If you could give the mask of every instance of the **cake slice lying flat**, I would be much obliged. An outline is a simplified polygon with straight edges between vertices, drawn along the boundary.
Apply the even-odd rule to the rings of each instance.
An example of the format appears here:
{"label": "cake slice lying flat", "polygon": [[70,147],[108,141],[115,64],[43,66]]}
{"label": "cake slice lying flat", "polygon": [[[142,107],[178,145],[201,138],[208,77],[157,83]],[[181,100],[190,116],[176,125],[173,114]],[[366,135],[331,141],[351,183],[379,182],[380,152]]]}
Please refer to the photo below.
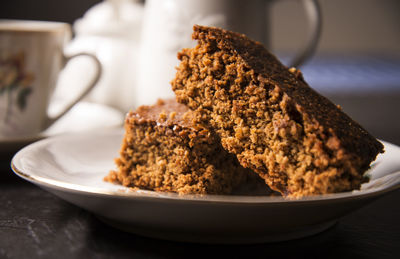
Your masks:
{"label": "cake slice lying flat", "polygon": [[[242,167],[234,156],[223,149],[217,136],[213,134],[208,130],[192,123],[192,114],[187,107],[172,100],[160,101],[156,105],[139,107],[135,112],[131,112],[127,115],[125,123],[125,132],[119,158],[116,160],[117,170],[111,172],[104,180],[119,183],[125,186],[157,191],[174,192],[181,194],[230,194],[235,191],[250,191],[246,194],[268,194],[272,192],[258,175],[250,170]],[[262,191],[254,192],[254,188],[263,188]]]}
{"label": "cake slice lying flat", "polygon": [[367,180],[364,175],[370,164],[383,149],[383,145],[330,101],[310,88],[303,79],[300,71],[293,68],[289,69],[283,65],[259,43],[251,40],[243,35],[212,27],[194,26],[193,38],[198,40],[198,45],[191,49],[184,49],[177,56],[181,60],[175,79],[171,82],[178,101],[186,105],[196,113],[196,120],[217,133],[224,148],[236,156],[243,167],[250,168],[259,174],[271,188],[285,195],[296,197],[313,194],[321,194],[353,190],[360,188],[361,183]]}

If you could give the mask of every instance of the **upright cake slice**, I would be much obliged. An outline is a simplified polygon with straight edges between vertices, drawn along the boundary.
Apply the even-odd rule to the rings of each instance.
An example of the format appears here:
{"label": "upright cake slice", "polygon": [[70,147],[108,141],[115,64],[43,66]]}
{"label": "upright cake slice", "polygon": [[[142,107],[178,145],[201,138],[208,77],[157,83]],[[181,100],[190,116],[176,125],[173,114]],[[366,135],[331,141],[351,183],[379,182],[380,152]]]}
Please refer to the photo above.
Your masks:
{"label": "upright cake slice", "polygon": [[[250,170],[242,167],[234,156],[223,149],[217,136],[212,134],[206,129],[192,123],[192,113],[188,108],[174,100],[159,101],[155,106],[141,106],[135,112],[131,112],[127,115],[125,123],[125,133],[119,157],[116,161],[118,169],[112,172],[104,179],[107,181],[120,183],[126,186],[158,191],[176,192],[182,194],[229,194],[235,191],[249,190],[249,194],[269,194],[271,191],[258,175]],[[263,191],[255,193],[253,189],[259,187],[263,184]]]}
{"label": "upright cake slice", "polygon": [[367,181],[363,175],[379,152],[383,152],[383,145],[330,101],[310,88],[303,79],[300,71],[293,68],[289,69],[283,65],[259,43],[251,40],[243,35],[212,27],[194,26],[193,38],[198,40],[198,45],[191,49],[184,49],[177,55],[181,62],[177,70],[176,78],[171,82],[178,101],[186,105],[196,112],[198,122],[206,125],[218,134],[225,149],[236,155],[242,166],[253,169],[262,177],[271,188],[289,196],[296,197],[313,194],[321,194],[345,191],[359,188],[362,182]]}

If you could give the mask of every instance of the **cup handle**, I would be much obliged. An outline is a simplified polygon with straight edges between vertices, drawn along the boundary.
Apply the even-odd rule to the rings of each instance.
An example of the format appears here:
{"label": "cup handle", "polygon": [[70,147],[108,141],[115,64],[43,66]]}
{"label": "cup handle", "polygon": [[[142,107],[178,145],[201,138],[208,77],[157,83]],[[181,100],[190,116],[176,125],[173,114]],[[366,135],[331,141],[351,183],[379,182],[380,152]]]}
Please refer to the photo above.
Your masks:
{"label": "cup handle", "polygon": [[79,95],[60,112],[55,116],[49,117],[48,115],[45,127],[46,128],[50,127],[52,124],[68,112],[71,108],[85,97],[92,90],[99,80],[102,73],[102,66],[100,62],[97,57],[92,54],[84,52],[81,53],[79,53],[69,56],[64,56],[64,66],[72,59],[79,56],[86,56],[92,58],[95,63],[96,69],[96,71],[93,77],[83,92]]}
{"label": "cup handle", "polygon": [[309,33],[307,38],[308,40],[303,48],[297,54],[289,64],[289,67],[298,67],[305,63],[315,52],[321,35],[322,23],[322,14],[320,5],[317,0],[302,0],[305,9],[309,25]]}

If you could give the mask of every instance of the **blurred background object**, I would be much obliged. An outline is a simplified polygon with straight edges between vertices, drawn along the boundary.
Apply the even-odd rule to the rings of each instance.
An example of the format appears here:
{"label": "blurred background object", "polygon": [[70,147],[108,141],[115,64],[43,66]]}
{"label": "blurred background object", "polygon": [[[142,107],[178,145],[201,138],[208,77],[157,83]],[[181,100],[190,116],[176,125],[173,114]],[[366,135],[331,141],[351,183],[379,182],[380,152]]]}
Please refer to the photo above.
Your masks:
{"label": "blurred background object", "polygon": [[[103,73],[96,87],[91,93],[86,100],[114,107],[124,112],[126,112],[133,107],[133,100],[135,96],[133,80],[137,73],[138,67],[138,58],[140,47],[140,37],[144,10],[143,5],[140,0],[106,0],[97,3],[86,11],[83,16],[74,21],[73,26],[75,37],[68,45],[65,52],[70,55],[79,52],[86,52],[95,55],[102,62]],[[60,78],[55,94],[60,99],[69,94],[77,95],[81,90],[79,86],[81,81],[87,81],[88,74],[94,69],[84,59],[76,60],[67,65]]]}
{"label": "blurred background object", "polygon": [[[321,53],[360,54],[368,54],[372,53],[385,54],[400,54],[400,2],[396,0],[319,0],[322,9],[324,22],[322,35],[317,54]],[[274,5],[273,17],[274,25],[272,29],[274,37],[273,46],[277,49],[287,51],[295,51],[292,41],[304,41],[305,27],[306,29],[304,13],[298,10],[303,7],[298,1],[292,0],[283,0],[278,5]]]}
{"label": "blurred background object", "polygon": [[[400,97],[400,0],[320,0],[323,16],[323,25],[322,36],[316,53],[313,59],[301,68],[305,78],[313,88],[325,95],[336,103],[341,105],[345,111],[374,135],[385,140],[400,144]],[[291,0],[282,0],[272,6],[271,41],[272,51],[284,60],[288,60],[295,51],[297,46],[306,41],[307,22],[301,1]],[[0,18],[62,21],[73,24],[77,19],[81,18],[90,7],[102,1],[96,0],[75,0],[63,1],[41,0],[30,1],[26,0],[13,0],[0,3]]]}

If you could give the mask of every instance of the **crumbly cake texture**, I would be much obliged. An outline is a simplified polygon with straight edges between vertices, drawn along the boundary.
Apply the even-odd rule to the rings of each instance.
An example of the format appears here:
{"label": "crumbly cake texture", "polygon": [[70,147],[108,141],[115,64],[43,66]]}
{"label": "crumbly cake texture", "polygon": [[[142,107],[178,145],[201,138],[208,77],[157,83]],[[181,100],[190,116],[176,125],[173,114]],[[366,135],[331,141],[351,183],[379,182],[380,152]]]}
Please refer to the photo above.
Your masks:
{"label": "crumbly cake texture", "polygon": [[242,166],[250,168],[259,174],[272,189],[291,197],[347,191],[360,188],[360,184],[368,180],[364,175],[370,164],[383,149],[383,145],[330,101],[309,87],[304,80],[300,71],[294,68],[289,69],[283,65],[258,42],[252,41],[244,35],[217,28],[200,26],[195,25],[192,37],[198,41],[198,45],[190,49],[183,49],[178,55],[180,62],[172,86],[178,101],[195,111],[197,123],[204,125],[217,133],[224,148],[237,156]]}
{"label": "crumbly cake texture", "polygon": [[259,190],[257,194],[268,194],[272,192],[260,177],[255,173],[241,166],[236,157],[223,149],[217,136],[206,129],[192,123],[192,113],[186,106],[179,104],[174,100],[159,101],[154,106],[141,106],[134,112],[128,113],[125,122],[125,132],[119,158],[116,158],[117,170],[111,172],[105,177],[106,181],[118,183],[127,186],[150,190],[168,192],[175,192],[181,194],[231,194],[232,192],[249,191],[253,192],[255,188]]}

